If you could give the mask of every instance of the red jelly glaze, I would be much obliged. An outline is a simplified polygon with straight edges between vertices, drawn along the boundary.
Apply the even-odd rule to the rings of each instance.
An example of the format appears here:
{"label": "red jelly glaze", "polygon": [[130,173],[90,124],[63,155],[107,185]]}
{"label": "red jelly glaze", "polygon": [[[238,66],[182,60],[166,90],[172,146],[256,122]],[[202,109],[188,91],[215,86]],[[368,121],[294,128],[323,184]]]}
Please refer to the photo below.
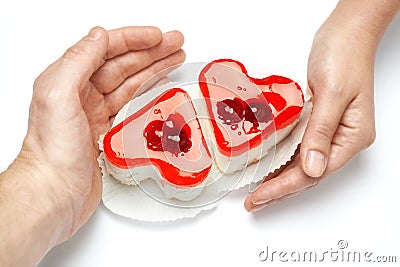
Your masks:
{"label": "red jelly glaze", "polygon": [[[263,140],[267,138],[276,130],[284,128],[297,120],[302,110],[304,102],[304,98],[300,86],[292,80],[288,78],[276,75],[274,75],[264,78],[254,78],[249,76],[243,64],[238,61],[230,59],[219,59],[207,64],[202,70],[199,75],[199,85],[206,102],[208,111],[212,119],[211,121],[213,126],[217,143],[217,146],[220,152],[228,156],[236,156],[241,154],[248,150],[260,145]],[[218,64],[219,63],[234,63],[239,67],[243,75],[244,75],[252,82],[259,87],[265,100],[272,105],[279,114],[276,117],[271,114],[275,124],[272,124],[261,131],[257,129],[257,123],[254,123],[252,128],[248,131],[243,131],[244,133],[249,134],[260,133],[248,140],[248,142],[233,147],[228,145],[219,127],[215,117],[213,118],[214,114],[210,98],[212,98],[207,84],[211,82],[217,83],[218,77],[212,77],[212,81],[207,80],[206,74],[214,64]],[[290,84],[294,83],[296,88],[300,91],[302,104],[301,106],[287,106],[287,102],[285,98],[278,93],[265,89],[267,88],[271,88],[273,84]],[[245,119],[254,121],[254,116],[249,114]],[[237,88],[243,89],[238,84]],[[244,102],[249,102],[249,98]],[[264,117],[269,117],[266,113]],[[257,120],[261,120],[258,116]]]}
{"label": "red jelly glaze", "polygon": [[[171,100],[176,94],[181,93],[185,94],[191,103],[190,99],[186,92],[179,88],[172,88],[160,96],[150,102],[141,109],[127,118],[122,122],[111,129],[104,137],[104,153],[108,160],[114,165],[122,169],[125,169],[152,164],[157,167],[160,173],[166,180],[174,185],[185,187],[192,187],[197,185],[204,181],[207,177],[211,168],[211,162],[199,172],[186,172],[177,167],[172,164],[158,158],[125,158],[122,151],[114,151],[112,147],[112,139],[116,134],[120,134],[124,127],[128,127],[133,121],[151,110],[156,114],[161,113],[157,106],[160,102]],[[185,153],[190,153],[192,144],[190,140],[191,130],[201,131],[198,120],[196,119],[198,125],[197,129],[190,129],[189,124],[182,124],[182,119],[179,114],[170,114],[170,116],[176,115],[179,116],[171,119],[177,124],[180,139],[185,141],[184,145],[179,144],[179,153],[175,153],[177,148],[171,148],[163,149],[162,139],[157,136],[154,131],[160,129],[165,131],[172,130],[165,127],[165,122],[172,118],[168,117],[165,121],[157,120],[150,122],[146,125],[142,126],[147,129],[143,132],[143,138],[149,137],[151,140],[150,145],[147,139],[147,148],[164,154],[164,150],[171,152],[177,157],[185,157]],[[211,157],[202,133],[201,132],[202,139],[200,145],[205,147],[207,154],[202,156]],[[175,105],[179,103],[172,103]],[[160,144],[156,142],[161,141]]]}

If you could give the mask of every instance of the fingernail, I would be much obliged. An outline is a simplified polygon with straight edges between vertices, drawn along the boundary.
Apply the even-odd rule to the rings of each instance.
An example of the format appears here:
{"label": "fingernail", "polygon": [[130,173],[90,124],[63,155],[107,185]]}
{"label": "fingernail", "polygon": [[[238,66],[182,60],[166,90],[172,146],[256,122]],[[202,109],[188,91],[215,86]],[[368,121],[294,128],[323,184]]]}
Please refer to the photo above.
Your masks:
{"label": "fingernail", "polygon": [[97,40],[101,37],[102,33],[102,29],[98,27],[94,27],[96,28],[91,29],[86,38],[86,39],[91,40]]}
{"label": "fingernail", "polygon": [[270,199],[264,199],[256,201],[253,202],[252,200],[253,205],[261,205],[266,203],[272,200]]}
{"label": "fingernail", "polygon": [[256,206],[251,209],[250,212],[256,212],[262,209],[268,205],[268,203],[265,204]]}
{"label": "fingernail", "polygon": [[273,199],[269,201],[254,207],[249,211],[252,212],[256,212],[266,207],[267,206],[269,206],[277,203],[278,201],[279,203],[279,199],[275,199],[274,201]]}
{"label": "fingernail", "polygon": [[306,166],[307,174],[312,177],[319,177],[324,173],[326,166],[327,163],[324,154],[318,151],[314,150],[310,150],[307,154],[306,161]]}

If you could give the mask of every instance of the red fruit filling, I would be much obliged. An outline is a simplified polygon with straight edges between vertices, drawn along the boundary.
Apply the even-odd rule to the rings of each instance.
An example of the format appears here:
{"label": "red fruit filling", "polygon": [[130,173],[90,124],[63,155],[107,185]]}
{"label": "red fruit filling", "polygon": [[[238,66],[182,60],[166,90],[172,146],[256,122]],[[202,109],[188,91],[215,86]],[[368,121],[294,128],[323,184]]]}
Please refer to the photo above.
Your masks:
{"label": "red fruit filling", "polygon": [[147,144],[147,148],[148,148],[154,151],[163,151],[163,147],[161,142],[161,138],[162,130],[164,123],[165,122],[160,120],[156,120],[154,121],[149,123],[146,127],[144,131],[144,137],[146,138]]}
{"label": "red fruit filling", "polygon": [[185,121],[182,115],[178,114],[170,114],[165,121],[160,120],[156,120],[149,123],[146,127],[143,134],[146,139],[148,148],[154,151],[167,151],[177,156],[180,153],[185,153],[189,151],[192,145],[191,139],[191,130],[189,126]]}
{"label": "red fruit filling", "polygon": [[224,124],[230,125],[239,123],[243,118],[244,116],[244,111],[245,105],[241,99],[239,98],[236,98],[232,99],[227,99],[220,101],[217,102],[217,108],[218,118],[222,120]]}
{"label": "red fruit filling", "polygon": [[247,107],[246,105],[245,114],[244,118],[248,121],[253,123],[254,124],[262,123],[266,123],[273,119],[273,117],[272,112],[270,107],[265,99],[257,98],[251,98],[246,101]]}
{"label": "red fruit filling", "polygon": [[[270,107],[264,97],[262,95],[256,98],[251,98],[246,101],[244,101],[239,98],[230,99],[226,99],[217,102],[217,108],[218,118],[222,120],[224,124],[231,125],[237,124],[243,121],[249,121],[252,125],[250,129],[246,130],[243,123],[243,129],[246,134],[250,134],[255,133],[260,131],[259,127],[259,123],[266,123],[273,120],[273,115]],[[238,127],[235,127],[231,130],[238,129]]]}

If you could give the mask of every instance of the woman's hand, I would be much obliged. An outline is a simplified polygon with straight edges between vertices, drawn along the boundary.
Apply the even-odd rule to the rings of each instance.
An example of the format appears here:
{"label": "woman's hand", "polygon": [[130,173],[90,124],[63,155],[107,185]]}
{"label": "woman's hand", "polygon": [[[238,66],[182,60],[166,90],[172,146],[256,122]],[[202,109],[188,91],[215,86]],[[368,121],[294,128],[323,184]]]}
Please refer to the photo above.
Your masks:
{"label": "woman's hand", "polygon": [[254,192],[248,196],[245,202],[245,208],[250,211],[255,211],[282,199],[290,197],[317,184],[323,178],[342,168],[355,155],[372,144],[375,138],[374,109],[374,78],[374,69],[375,53],[379,38],[364,28],[349,28],[341,27],[341,21],[332,15],[316,34],[314,40],[309,58],[308,71],[308,84],[313,96],[313,109],[301,146],[300,152],[292,163],[274,176],[269,178]]}

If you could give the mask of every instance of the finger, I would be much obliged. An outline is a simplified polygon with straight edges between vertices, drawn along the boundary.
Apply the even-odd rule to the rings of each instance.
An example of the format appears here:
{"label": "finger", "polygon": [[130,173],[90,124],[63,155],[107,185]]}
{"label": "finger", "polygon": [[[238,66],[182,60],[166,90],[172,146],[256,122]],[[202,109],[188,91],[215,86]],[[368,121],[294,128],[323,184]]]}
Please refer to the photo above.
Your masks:
{"label": "finger", "polygon": [[[148,89],[152,89],[150,88],[161,86],[171,81],[170,80],[168,77],[162,77],[160,80],[156,81],[154,85],[153,85]],[[113,125],[116,115],[114,115],[109,117],[109,125]]]}
{"label": "finger", "polygon": [[376,134],[375,131],[375,127],[373,103],[373,97],[367,97],[363,95],[355,98],[350,104],[343,116],[343,118],[336,131],[334,138],[333,137],[330,156],[327,168],[327,173],[332,173],[340,169],[357,154],[364,149],[370,146],[374,142]]}
{"label": "finger", "polygon": [[[275,178],[281,174],[282,172],[287,170],[293,168],[293,162],[289,161],[287,164],[283,165],[274,171],[265,176],[263,179],[255,183],[255,186],[250,187],[249,192],[250,193],[251,193],[257,190],[260,186],[267,181]],[[297,149],[295,153],[295,155],[291,158],[294,158],[298,153]]]}
{"label": "finger", "polygon": [[[345,166],[353,157],[359,153],[363,149],[359,145],[351,141],[345,141],[345,143],[338,143],[334,138],[332,142],[331,152],[329,157],[328,164],[326,169],[326,173],[333,173],[339,170]],[[348,130],[350,130],[342,126],[337,129],[340,134],[346,133],[344,134],[349,135]],[[339,139],[344,139],[347,137],[340,136]]]}
{"label": "finger", "polygon": [[[288,167],[287,165],[283,165],[278,169],[272,172],[271,172],[265,176],[260,180],[256,182],[252,182],[249,186],[249,193],[251,193],[257,190],[263,183],[276,177],[287,167]],[[290,166],[290,163],[289,164]]]}
{"label": "finger", "polygon": [[269,202],[300,191],[304,189],[314,185],[319,182],[319,178],[310,179],[310,177],[303,172],[301,165],[298,163],[290,169],[283,171],[279,176],[264,183],[255,191],[249,195],[245,201],[245,206],[247,210],[251,210],[255,206],[261,205]]}
{"label": "finger", "polygon": [[[312,188],[316,186],[319,183],[316,183],[312,185],[296,192],[285,195],[277,199],[274,199],[269,201],[262,204],[256,205],[252,203],[250,199],[248,201],[250,201],[250,203],[248,204],[252,205],[251,209],[247,211],[251,212],[255,212],[260,210],[266,207],[266,206],[270,206],[275,204],[283,200],[291,198],[296,196],[303,192]],[[246,204],[245,202],[245,206],[246,208]],[[245,200],[247,201],[247,199]]]}
{"label": "finger", "polygon": [[165,84],[171,81],[170,80],[169,78],[165,76],[166,77],[163,77],[157,81],[155,81],[157,82],[150,87],[157,87]]}
{"label": "finger", "polygon": [[330,151],[332,139],[346,107],[349,103],[347,99],[336,90],[325,90],[325,92],[315,96],[314,106],[303,138],[300,152],[303,169],[305,173],[311,177],[320,177],[324,172],[326,168]]}
{"label": "finger", "polygon": [[293,168],[295,168],[298,163],[298,156],[300,149],[300,145],[298,145],[298,146],[294,153],[291,157],[289,161],[285,164],[281,166],[273,172],[269,174],[265,177],[264,181],[267,181],[275,178],[281,174],[282,172],[287,171]]}
{"label": "finger", "polygon": [[107,51],[105,59],[109,59],[122,54],[132,51],[138,50],[147,49],[156,45],[162,40],[162,35],[161,31],[157,27],[147,26],[131,26],[118,29],[108,31],[109,37],[109,42]]}
{"label": "finger", "polygon": [[[71,95],[70,92],[77,90],[81,90],[87,83],[90,77],[97,68],[104,62],[103,59],[106,51],[108,40],[108,36],[105,30],[99,27],[96,27],[91,30],[87,36],[82,39],[76,44],[68,49],[61,58],[47,68],[38,78],[35,82],[35,89],[44,90],[60,91],[62,92],[50,94],[50,96],[60,96]],[[43,95],[49,96],[48,92],[43,92]]]}
{"label": "finger", "polygon": [[[256,212],[268,206],[274,205],[282,200],[293,197],[308,189],[307,187],[306,189],[293,193],[286,195],[280,198],[271,200],[265,203],[257,205],[255,205],[252,203],[250,203],[251,207],[248,211],[251,212]],[[249,201],[251,201],[250,199]],[[246,208],[246,205],[245,206]]]}
{"label": "finger", "polygon": [[114,115],[129,101],[130,101],[138,89],[142,92],[151,87],[157,81],[162,77],[165,76],[172,71],[178,66],[184,62],[185,58],[185,54],[183,50],[179,50],[179,51],[165,58],[158,61],[151,65],[147,68],[137,73],[129,78],[119,87],[115,90],[105,96],[106,103],[109,109],[110,116]]}
{"label": "finger", "polygon": [[121,84],[129,77],[143,69],[149,66],[153,63],[178,51],[182,47],[184,39],[182,34],[178,31],[174,31],[164,34],[161,41],[155,46],[148,49],[128,52],[109,60],[96,71],[91,78],[91,81],[100,92],[106,94],[111,92]]}

